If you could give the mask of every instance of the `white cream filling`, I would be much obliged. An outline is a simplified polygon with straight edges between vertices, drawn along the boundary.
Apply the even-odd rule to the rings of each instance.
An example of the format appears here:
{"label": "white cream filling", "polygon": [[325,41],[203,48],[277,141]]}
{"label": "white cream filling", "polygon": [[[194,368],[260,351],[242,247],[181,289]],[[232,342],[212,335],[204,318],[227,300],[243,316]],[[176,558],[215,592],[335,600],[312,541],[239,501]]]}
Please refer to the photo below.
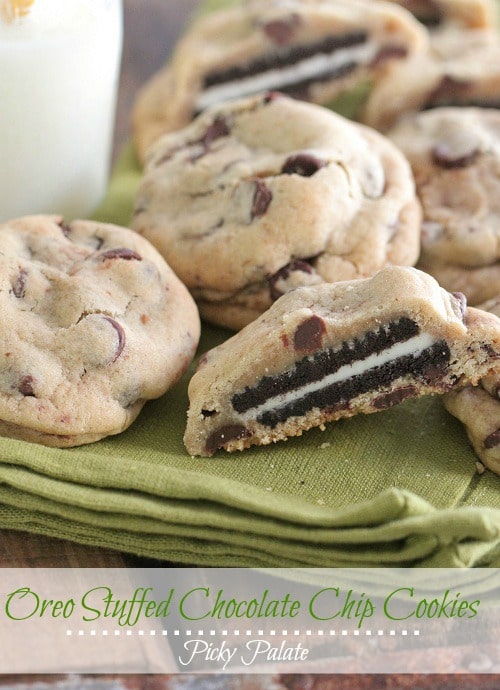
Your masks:
{"label": "white cream filling", "polygon": [[254,419],[267,412],[281,408],[319,390],[341,381],[357,376],[404,356],[411,355],[417,357],[426,349],[432,346],[436,341],[431,335],[423,333],[402,343],[396,343],[389,348],[379,353],[375,353],[365,358],[343,366],[335,372],[324,377],[320,380],[309,383],[296,390],[286,392],[270,398],[258,406],[252,408],[240,416],[244,419]]}
{"label": "white cream filling", "polygon": [[299,82],[310,79],[319,78],[323,75],[349,62],[361,63],[365,64],[370,62],[375,58],[378,48],[374,43],[366,43],[362,45],[338,49],[329,54],[318,54],[282,68],[271,69],[259,74],[252,75],[245,78],[211,86],[202,91],[197,99],[195,107],[197,111],[201,111],[215,104],[265,91],[279,90]]}

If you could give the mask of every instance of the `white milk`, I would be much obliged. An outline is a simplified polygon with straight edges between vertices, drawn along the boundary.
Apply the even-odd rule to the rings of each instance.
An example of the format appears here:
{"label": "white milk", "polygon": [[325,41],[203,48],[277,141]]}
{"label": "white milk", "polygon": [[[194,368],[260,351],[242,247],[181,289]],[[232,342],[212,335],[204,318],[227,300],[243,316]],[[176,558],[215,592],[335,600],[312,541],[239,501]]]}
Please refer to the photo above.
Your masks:
{"label": "white milk", "polygon": [[9,23],[0,17],[0,220],[36,213],[61,213],[68,219],[87,216],[95,209],[105,192],[108,180],[122,39],[122,0],[35,0],[29,14]]}

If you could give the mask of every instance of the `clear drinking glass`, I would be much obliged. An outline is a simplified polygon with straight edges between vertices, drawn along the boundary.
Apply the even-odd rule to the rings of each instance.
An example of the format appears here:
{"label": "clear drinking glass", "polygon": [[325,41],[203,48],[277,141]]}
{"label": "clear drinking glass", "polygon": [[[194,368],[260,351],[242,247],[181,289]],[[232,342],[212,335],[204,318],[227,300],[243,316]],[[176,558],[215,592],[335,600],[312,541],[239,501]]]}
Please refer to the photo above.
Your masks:
{"label": "clear drinking glass", "polygon": [[60,213],[69,218],[88,216],[102,199],[108,183],[123,32],[122,0],[0,0],[0,220],[36,213]]}

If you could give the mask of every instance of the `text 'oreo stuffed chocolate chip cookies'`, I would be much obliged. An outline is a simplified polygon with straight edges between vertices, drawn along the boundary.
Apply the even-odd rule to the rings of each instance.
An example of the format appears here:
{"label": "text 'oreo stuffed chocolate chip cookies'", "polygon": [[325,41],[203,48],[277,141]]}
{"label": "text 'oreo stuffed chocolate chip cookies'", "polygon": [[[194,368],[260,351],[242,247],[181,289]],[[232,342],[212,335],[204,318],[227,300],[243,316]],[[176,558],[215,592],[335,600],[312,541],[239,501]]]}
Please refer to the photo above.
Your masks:
{"label": "text 'oreo stuffed chocolate chip cookies'", "polygon": [[193,455],[209,456],[221,449],[232,451],[300,435],[303,431],[343,417],[383,410],[410,398],[426,394],[444,393],[460,385],[475,384],[487,374],[498,370],[500,365],[500,322],[494,315],[467,307],[462,295],[454,296],[441,289],[433,278],[413,268],[387,267],[371,279],[301,288],[284,295],[265,314],[222,345],[207,353],[189,385],[190,406],[185,439],[186,449]]}
{"label": "text 'oreo stuffed chocolate chip cookies'", "polygon": [[375,81],[387,64],[404,60],[412,53],[427,46],[427,33],[410,14],[393,5],[361,0],[253,0],[249,2],[237,2],[230,8],[210,13],[194,22],[177,45],[171,60],[162,71],[155,75],[139,94],[134,111],[134,137],[139,157],[143,160],[148,147],[164,132],[176,130],[188,124],[194,116],[208,107],[268,90],[278,90],[300,99],[323,104],[371,80]]}
{"label": "text 'oreo stuffed chocolate chip cookies'", "polygon": [[380,134],[351,122],[323,108],[273,93],[232,102],[207,111],[182,131],[164,136],[152,149],[136,203],[132,227],[152,242],[195,296],[203,318],[231,328],[240,328],[254,319],[287,290],[303,285],[368,277],[388,264],[413,265],[419,254],[421,212],[410,167],[398,149]]}
{"label": "text 'oreo stuffed chocolate chip cookies'", "polygon": [[145,240],[129,230],[97,222],[77,221],[65,225],[59,217],[33,216],[11,221],[0,226],[0,301],[3,324],[0,336],[0,435],[60,447],[89,443],[124,430],[134,421],[146,401],[160,396],[177,381],[192,360],[199,336],[199,316],[192,298],[155,249]]}

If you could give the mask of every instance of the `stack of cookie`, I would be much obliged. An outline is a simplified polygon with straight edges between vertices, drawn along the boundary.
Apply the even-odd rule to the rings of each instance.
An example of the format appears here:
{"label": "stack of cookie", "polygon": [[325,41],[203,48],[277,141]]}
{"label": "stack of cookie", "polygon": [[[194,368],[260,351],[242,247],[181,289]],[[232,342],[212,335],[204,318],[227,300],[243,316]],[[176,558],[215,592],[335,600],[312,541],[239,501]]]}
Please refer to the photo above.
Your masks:
{"label": "stack of cookie", "polygon": [[387,267],[369,279],[299,288],[284,295],[261,317],[206,356],[189,385],[190,407],[185,441],[188,451],[195,455],[212,455],[217,449],[240,450],[254,444],[265,444],[301,434],[303,430],[362,412],[371,413],[386,409],[406,399],[426,394],[445,393],[469,382],[473,385],[498,366],[500,355],[500,322],[494,315],[466,307],[461,297],[448,294],[430,276],[413,268]]}
{"label": "stack of cookie", "polygon": [[206,13],[194,22],[179,42],[170,61],[148,83],[139,94],[134,111],[134,137],[139,158],[144,161],[147,149],[162,133],[179,129],[206,107],[266,90],[275,90],[340,111],[347,107],[349,112],[376,129],[387,130],[403,113],[444,105],[475,105],[496,107],[500,102],[500,51],[496,22],[496,0],[342,0],[218,0],[225,10]]}
{"label": "stack of cookie", "polygon": [[[384,129],[397,113],[440,104],[445,97],[455,101],[481,100],[486,88],[495,101],[497,58],[485,81],[467,80],[467,86],[442,69],[441,48],[464,36],[490,58],[499,50],[488,0],[391,3],[355,0],[234,0],[229,7],[198,19],[181,40],[170,62],[140,93],[134,113],[136,149],[145,166],[130,230],[86,222],[65,223],[59,218],[27,218],[0,226],[0,276],[8,317],[16,326],[4,337],[0,375],[0,433],[59,447],[87,443],[127,428],[147,400],[163,394],[187,370],[199,338],[199,315],[217,325],[241,331],[202,359],[189,387],[190,407],[185,443],[190,454],[203,455],[277,441],[340,418],[384,409],[423,394],[449,394],[447,406],[468,425],[474,416],[463,410],[482,396],[491,418],[480,432],[471,427],[471,439],[486,463],[498,471],[499,428],[500,320],[494,313],[466,307],[500,294],[499,251],[500,111],[464,108],[411,114],[386,136],[323,107],[353,92],[371,93],[362,117]],[[427,63],[440,66],[439,79],[422,100],[414,71]]]}
{"label": "stack of cookie", "polygon": [[[369,276],[386,264],[413,265],[421,233],[422,249],[419,265],[450,291],[462,291],[473,306],[500,294],[500,231],[496,226],[500,116],[497,108],[471,110],[464,105],[493,106],[500,103],[500,42],[495,22],[495,0],[402,0],[390,3],[359,0],[230,0],[222,10],[200,17],[181,40],[169,64],[140,92],[135,110],[135,138],[139,155],[146,163],[145,181],[140,190],[132,226],[155,243],[195,296],[205,319],[237,329],[259,315],[286,288],[323,280],[334,281]],[[370,95],[359,117],[375,129],[385,130],[405,113],[409,121],[388,133],[411,163],[424,215],[417,237],[411,228],[417,221],[416,205],[409,204],[408,177],[401,159],[373,134],[322,114],[284,102],[271,104],[265,116],[256,99],[233,109],[234,98],[273,88],[299,98],[335,108],[336,99],[368,83]],[[307,156],[316,147],[323,169],[304,172],[299,191],[295,177],[285,181],[294,204],[285,199],[286,213],[278,207],[284,198],[283,160],[274,160],[267,170],[264,156]],[[251,232],[240,233],[248,223],[241,196],[251,196],[256,179],[269,198],[264,212],[251,216]],[[332,155],[340,169],[348,170],[348,192],[332,175]],[[310,209],[329,206],[336,219],[309,217]],[[309,242],[290,240],[294,223],[307,230]],[[224,209],[233,190],[230,204],[240,205],[232,226]],[[197,252],[218,257],[193,271]],[[146,144],[173,130],[152,148],[146,161]],[[213,188],[203,184],[203,171],[209,170]],[[439,110],[444,103],[463,106],[458,110]],[[388,206],[399,192],[401,197],[389,215]],[[194,115],[208,108],[208,113],[191,125]],[[432,107],[433,116],[411,114]],[[283,128],[283,118],[295,122],[295,128]],[[203,155],[186,149],[203,144]],[[252,124],[241,108],[254,111]],[[281,242],[266,234],[271,225]],[[363,202],[356,198],[356,186],[366,198]],[[379,194],[376,205],[365,201]],[[354,152],[364,147],[365,159]],[[183,166],[182,182],[175,169]],[[187,155],[191,164],[186,168],[183,155]],[[298,201],[305,193],[311,202]],[[368,176],[372,189],[365,193]],[[233,117],[237,126],[227,128]],[[188,212],[178,213],[180,203]]]}
{"label": "stack of cookie", "polygon": [[[451,103],[493,105],[500,94],[499,47],[492,0],[458,0],[379,2],[332,0],[235,0],[194,23],[180,42],[169,64],[140,93],[135,110],[135,141],[145,169],[131,226],[157,247],[194,296],[205,321],[243,331],[206,357],[190,385],[190,410],[185,442],[190,453],[205,455],[275,441],[338,418],[383,409],[415,395],[448,391],[499,375],[499,319],[466,307],[466,298],[474,305],[500,293],[498,206],[500,111],[452,107],[412,116],[412,111]],[[348,121],[320,105],[335,107],[337,97],[361,90],[370,95],[358,118],[384,131],[407,111],[411,117],[388,133],[394,144],[368,127]],[[426,274],[390,266],[414,266],[418,265],[456,296],[442,291]],[[497,418],[482,445],[497,445],[500,412]]]}

